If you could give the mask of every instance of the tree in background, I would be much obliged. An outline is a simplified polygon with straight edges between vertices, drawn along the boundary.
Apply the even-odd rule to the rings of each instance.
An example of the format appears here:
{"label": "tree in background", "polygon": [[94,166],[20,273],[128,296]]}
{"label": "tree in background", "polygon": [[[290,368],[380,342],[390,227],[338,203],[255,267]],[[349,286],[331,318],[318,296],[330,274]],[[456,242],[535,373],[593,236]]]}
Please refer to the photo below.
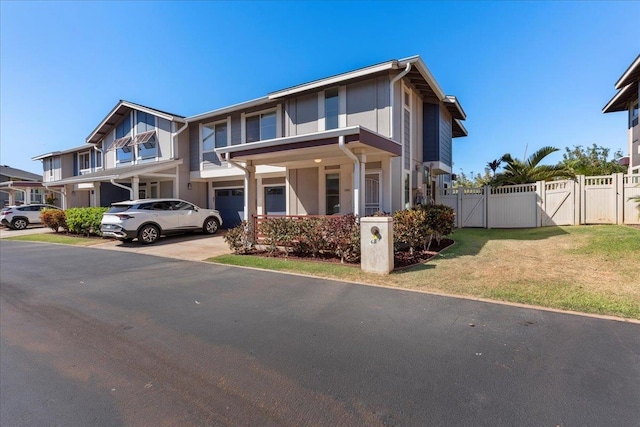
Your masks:
{"label": "tree in background", "polygon": [[619,150],[615,152],[612,159],[609,159],[610,148],[600,147],[594,143],[591,147],[584,147],[581,145],[574,146],[572,150],[567,146],[563,155],[563,159],[560,164],[564,165],[571,170],[577,175],[593,176],[598,175],[609,175],[615,173],[625,173],[627,168],[619,164],[615,159],[623,156],[622,151]]}
{"label": "tree in background", "polygon": [[495,177],[497,169],[499,168],[502,162],[500,159],[496,159],[487,163],[488,168],[492,170],[493,174],[493,177]]}
{"label": "tree in background", "polygon": [[480,187],[491,184],[492,178],[489,172],[489,168],[485,168],[484,175],[471,171],[468,176],[461,168],[459,173],[456,175],[456,179],[453,184],[453,188],[462,187]]}
{"label": "tree in background", "polygon": [[537,181],[548,181],[565,178],[571,178],[575,177],[575,173],[564,164],[552,165],[540,165],[540,162],[551,153],[559,151],[559,149],[551,146],[547,146],[538,150],[525,160],[514,159],[509,153],[505,154],[500,160],[505,164],[503,172],[496,175],[493,180],[492,185],[496,186],[501,185],[518,184],[533,183]]}

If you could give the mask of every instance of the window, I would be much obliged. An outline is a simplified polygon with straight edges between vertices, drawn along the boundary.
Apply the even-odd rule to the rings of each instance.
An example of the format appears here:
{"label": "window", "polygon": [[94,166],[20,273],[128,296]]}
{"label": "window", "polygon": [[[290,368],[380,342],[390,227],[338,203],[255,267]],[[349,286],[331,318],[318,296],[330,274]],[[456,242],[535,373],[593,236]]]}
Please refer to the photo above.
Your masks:
{"label": "window", "polygon": [[333,88],[325,91],[325,130],[335,129],[338,128],[339,102],[338,101],[338,88]]}
{"label": "window", "polygon": [[102,157],[103,153],[100,151],[96,150],[95,155],[95,164],[96,168],[101,168],[102,166]]}
{"label": "window", "polygon": [[155,130],[156,125],[155,124],[155,116],[141,111],[136,111],[137,121],[137,134],[150,131]]}
{"label": "window", "polygon": [[247,117],[245,122],[246,138],[247,143],[276,138],[276,111],[260,114],[253,116]]}
{"label": "window", "polygon": [[210,152],[217,148],[227,146],[228,139],[227,122],[219,122],[221,123],[203,125],[202,130],[202,152]]}
{"label": "window", "polygon": [[122,139],[128,137],[131,130],[131,121],[130,116],[126,116],[116,127],[115,135],[116,139],[113,144],[118,143],[116,146],[116,158],[119,163],[133,162],[133,154],[131,145],[131,139]]}
{"label": "window", "polygon": [[79,175],[81,175],[92,172],[91,171],[90,156],[90,152],[86,152],[82,153],[78,153],[78,171]]}
{"label": "window", "polygon": [[339,174],[326,174],[326,214],[329,215],[335,214],[340,212],[340,189]]}
{"label": "window", "polygon": [[54,163],[53,158],[48,158],[47,161],[48,171],[49,173],[48,175],[51,179],[54,175]]}
{"label": "window", "polygon": [[156,125],[156,118],[154,115],[140,111],[136,111],[137,122],[136,125],[136,139],[134,143],[138,148],[138,157],[141,159],[146,159],[155,158],[157,154],[157,145],[155,133]]}
{"label": "window", "polygon": [[639,103],[636,103],[630,111],[630,127],[634,127],[634,126],[638,125],[639,115]]}
{"label": "window", "polygon": [[404,95],[403,122],[402,134],[403,148],[403,161],[404,169],[410,169],[411,161],[410,155],[411,151],[410,149],[411,143],[411,118],[410,101],[410,97],[409,92],[403,91]]}

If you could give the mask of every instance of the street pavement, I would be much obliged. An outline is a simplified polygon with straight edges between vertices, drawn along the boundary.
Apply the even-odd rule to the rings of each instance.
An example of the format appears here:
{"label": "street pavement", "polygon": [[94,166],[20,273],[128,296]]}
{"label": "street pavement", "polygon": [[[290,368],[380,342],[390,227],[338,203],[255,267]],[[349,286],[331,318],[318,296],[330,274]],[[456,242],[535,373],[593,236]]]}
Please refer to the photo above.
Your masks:
{"label": "street pavement", "polygon": [[0,426],[64,426],[311,425],[369,426],[382,425],[423,426],[640,426],[640,328],[637,324],[452,298],[124,252],[2,240],[0,248]]}

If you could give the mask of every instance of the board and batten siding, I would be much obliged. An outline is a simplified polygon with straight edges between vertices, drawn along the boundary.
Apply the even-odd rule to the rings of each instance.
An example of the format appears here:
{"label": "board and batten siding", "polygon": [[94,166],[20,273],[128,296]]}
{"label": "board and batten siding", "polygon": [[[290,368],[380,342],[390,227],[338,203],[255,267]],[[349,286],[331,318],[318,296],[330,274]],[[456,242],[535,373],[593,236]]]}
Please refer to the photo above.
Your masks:
{"label": "board and batten siding", "polygon": [[288,101],[285,106],[285,136],[292,136],[318,132],[318,126],[319,115],[318,106],[318,93],[312,93],[312,94],[295,98]]}
{"label": "board and batten siding", "polygon": [[346,104],[347,126],[354,126],[359,125],[383,135],[388,135],[389,131],[389,78],[386,76],[346,85]]}

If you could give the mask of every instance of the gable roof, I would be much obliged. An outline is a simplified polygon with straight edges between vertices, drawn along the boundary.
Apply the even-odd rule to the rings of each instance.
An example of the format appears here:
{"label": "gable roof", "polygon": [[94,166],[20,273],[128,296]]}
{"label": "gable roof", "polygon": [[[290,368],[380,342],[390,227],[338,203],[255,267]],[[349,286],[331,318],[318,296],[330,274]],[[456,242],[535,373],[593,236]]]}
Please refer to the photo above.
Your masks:
{"label": "gable roof", "polygon": [[55,151],[39,155],[31,158],[31,160],[42,160],[49,157],[78,152],[90,150],[92,147],[85,144],[83,145],[72,148],[65,150]]}
{"label": "gable roof", "polygon": [[424,98],[442,102],[455,119],[466,120],[466,114],[457,100],[454,96],[447,96],[443,91],[420,56],[416,55],[402,59],[388,61],[343,73],[301,84],[270,93],[266,96],[249,101],[187,117],[186,122],[192,122],[234,112],[243,109],[266,104],[287,97],[322,88],[341,85],[378,74],[387,73],[391,71],[402,72],[410,62],[412,70],[405,76]]}
{"label": "gable roof", "polygon": [[635,82],[637,83],[640,79],[640,53],[628,68],[622,75],[616,83],[615,88],[619,89],[632,83]]}
{"label": "gable roof", "polygon": [[185,117],[183,116],[148,107],[125,100],[120,100],[112,110],[92,132],[86,139],[86,142],[95,144],[101,140],[122,118],[132,110],[142,111],[170,121],[185,122]]}
{"label": "gable roof", "polygon": [[38,181],[42,180],[42,175],[38,175],[27,171],[15,168],[5,165],[0,165],[0,175],[5,176],[11,178],[17,178],[21,180],[30,181]]}

